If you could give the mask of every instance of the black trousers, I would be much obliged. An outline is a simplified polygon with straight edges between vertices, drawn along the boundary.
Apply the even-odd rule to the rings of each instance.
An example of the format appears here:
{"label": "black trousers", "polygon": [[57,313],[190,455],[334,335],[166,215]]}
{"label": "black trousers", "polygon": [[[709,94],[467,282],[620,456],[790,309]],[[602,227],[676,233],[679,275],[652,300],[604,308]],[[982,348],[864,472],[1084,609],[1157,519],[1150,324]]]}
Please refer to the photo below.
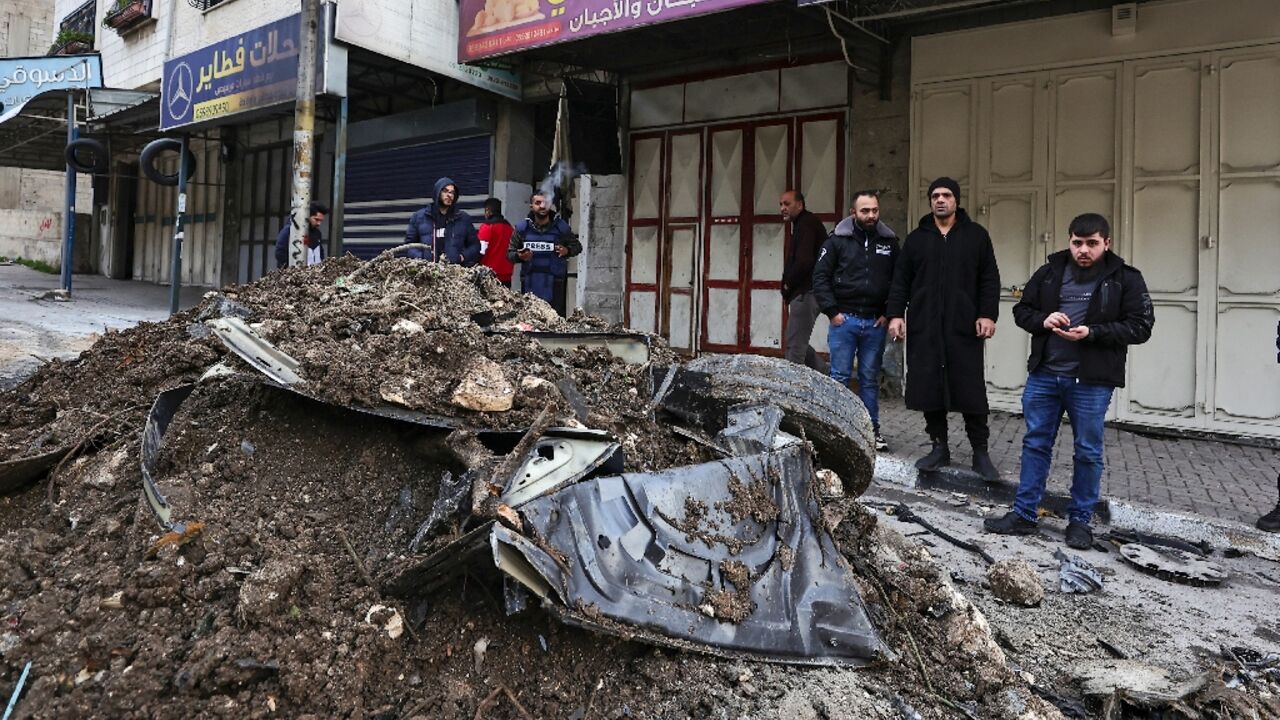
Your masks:
{"label": "black trousers", "polygon": [[[966,433],[973,449],[986,451],[988,447],[989,436],[988,417],[987,413],[963,413]],[[924,411],[926,430],[931,440],[945,442],[948,434],[948,427],[947,412],[943,410]]]}

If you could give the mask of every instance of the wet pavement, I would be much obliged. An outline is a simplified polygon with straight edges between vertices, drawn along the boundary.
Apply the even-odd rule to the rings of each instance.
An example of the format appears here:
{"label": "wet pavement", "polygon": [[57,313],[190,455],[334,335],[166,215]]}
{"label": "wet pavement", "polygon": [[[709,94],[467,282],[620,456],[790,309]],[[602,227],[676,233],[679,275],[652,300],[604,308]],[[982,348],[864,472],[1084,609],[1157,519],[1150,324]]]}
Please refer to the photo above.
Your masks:
{"label": "wet pavement", "polygon": [[[71,358],[86,348],[106,329],[123,329],[144,321],[161,321],[168,317],[170,287],[141,282],[113,280],[97,275],[73,275],[71,301],[41,299],[60,286],[60,276],[42,273],[18,264],[0,265],[0,388],[12,386],[35,370],[41,363],[54,358]],[[182,289],[181,308],[194,307],[208,288],[188,287]]]}
{"label": "wet pavement", "polygon": [[[1226,441],[1168,437],[1109,426],[1105,431],[1106,465],[1102,489],[1104,498],[1164,510],[1193,514],[1250,525],[1275,506],[1277,498],[1277,474],[1280,470],[1280,450]],[[890,456],[910,464],[929,450],[921,413],[907,410],[900,398],[881,398],[881,430],[890,445]],[[1005,480],[1016,487],[1024,426],[1020,415],[994,411],[990,417],[990,451]],[[1072,436],[1069,424],[1064,423],[1057,440],[1047,491],[1066,496],[1069,492],[1072,468]],[[967,469],[972,458],[960,416],[952,415],[951,444],[953,464]]]}

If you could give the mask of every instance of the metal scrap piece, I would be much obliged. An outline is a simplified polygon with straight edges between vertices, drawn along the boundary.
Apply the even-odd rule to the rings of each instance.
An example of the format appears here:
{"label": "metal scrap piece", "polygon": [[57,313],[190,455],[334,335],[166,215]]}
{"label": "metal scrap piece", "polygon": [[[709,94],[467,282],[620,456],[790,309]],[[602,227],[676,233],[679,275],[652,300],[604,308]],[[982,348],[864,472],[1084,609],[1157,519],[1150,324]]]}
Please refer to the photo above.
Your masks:
{"label": "metal scrap piece", "polygon": [[[883,646],[868,617],[851,576],[829,534],[814,520],[820,513],[808,486],[814,474],[808,449],[799,443],[778,450],[665,471],[593,478],[530,501],[520,509],[526,521],[525,535],[494,525],[490,537],[496,565],[547,601],[545,605],[567,622],[610,634],[712,654],[795,664],[864,666],[878,656]],[[745,482],[770,499],[777,511],[761,519],[734,509]],[[750,603],[750,613],[733,621],[707,615],[705,608],[729,592]],[[701,509],[690,517],[690,503]]]}
{"label": "metal scrap piece", "polygon": [[69,445],[65,445],[54,450],[37,455],[0,462],[0,493],[7,493],[19,489],[36,480],[57,465],[73,448]]}
{"label": "metal scrap piece", "polygon": [[260,336],[241,319],[234,316],[207,320],[206,323],[226,346],[247,363],[282,385],[290,386],[303,382],[303,378],[298,374],[300,363],[289,355],[279,350],[268,341]]}
{"label": "metal scrap piece", "polygon": [[1120,554],[1123,559],[1142,571],[1168,581],[1201,587],[1221,585],[1227,578],[1228,574],[1222,566],[1187,552],[1172,548],[1164,548],[1158,549],[1138,543],[1130,543],[1120,547]]}
{"label": "metal scrap piece", "polygon": [[1092,592],[1099,589],[1103,586],[1103,577],[1097,569],[1078,555],[1068,555],[1059,549],[1055,552],[1054,557],[1060,561],[1060,591],[1067,594],[1077,593],[1082,594]]}

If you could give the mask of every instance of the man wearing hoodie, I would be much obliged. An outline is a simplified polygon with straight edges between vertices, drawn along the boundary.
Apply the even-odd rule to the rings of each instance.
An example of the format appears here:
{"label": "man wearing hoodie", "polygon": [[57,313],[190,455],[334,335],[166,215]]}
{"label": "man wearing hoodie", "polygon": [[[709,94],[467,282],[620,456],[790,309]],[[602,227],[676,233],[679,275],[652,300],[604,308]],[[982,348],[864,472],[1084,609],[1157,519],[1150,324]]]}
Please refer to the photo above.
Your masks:
{"label": "man wearing hoodie", "polygon": [[813,293],[820,310],[829,317],[828,340],[831,361],[830,376],[846,387],[851,377],[855,355],[858,362],[858,395],[871,417],[877,451],[887,451],[888,446],[880,431],[878,404],[879,377],[886,332],[885,306],[899,250],[899,242],[893,231],[879,220],[878,194],[866,189],[855,194],[851,215],[840,222],[820,250],[812,277]]}
{"label": "man wearing hoodie", "polygon": [[1047,262],[1032,275],[1013,311],[1015,322],[1032,336],[1027,380],[1021,397],[1026,428],[1023,443],[1019,485],[1012,511],[1002,517],[983,521],[987,532],[1012,535],[1037,533],[1038,506],[1047,482],[1054,445],[1064,410],[1070,419],[1074,441],[1073,476],[1065,544],[1075,549],[1089,549],[1094,542],[1089,522],[1100,495],[1104,462],[1103,439],[1104,421],[1114,388],[1124,387],[1127,347],[1148,341],[1154,325],[1153,305],[1142,274],[1111,252],[1110,224],[1101,215],[1089,213],[1075,217],[1069,226],[1070,248],[1050,255]]}
{"label": "man wearing hoodie", "polygon": [[565,220],[557,216],[551,204],[551,199],[545,192],[537,191],[531,196],[529,216],[516,225],[508,244],[507,259],[513,263],[521,263],[521,291],[533,294],[547,302],[562,316],[566,314],[566,298],[568,258],[582,253],[582,245]]}
{"label": "man wearing hoodie", "polygon": [[411,216],[405,236],[404,244],[418,243],[428,245],[428,249],[412,249],[408,251],[409,257],[472,266],[480,260],[480,245],[477,231],[469,214],[458,208],[459,190],[454,180],[442,176],[434,185],[434,201]]}
{"label": "man wearing hoodie", "polygon": [[986,229],[972,220],[959,205],[960,185],[949,177],[939,177],[929,185],[930,212],[907,237],[897,261],[885,315],[890,318],[888,333],[894,341],[906,340],[906,407],[923,412],[932,450],[915,464],[919,470],[935,471],[950,464],[947,422],[948,412],[961,412],[972,449],[972,468],[988,482],[998,481],[1000,476],[988,452],[989,429],[984,357],[985,341],[994,336],[999,308],[1000,278],[992,241]]}

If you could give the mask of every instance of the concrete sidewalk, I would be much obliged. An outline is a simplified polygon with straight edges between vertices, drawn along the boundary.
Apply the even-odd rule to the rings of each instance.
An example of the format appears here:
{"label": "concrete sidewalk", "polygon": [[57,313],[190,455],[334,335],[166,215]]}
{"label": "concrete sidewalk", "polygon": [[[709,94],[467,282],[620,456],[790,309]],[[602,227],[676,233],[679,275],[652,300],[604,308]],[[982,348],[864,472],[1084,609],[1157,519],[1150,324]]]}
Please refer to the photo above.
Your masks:
{"label": "concrete sidewalk", "polygon": [[[10,387],[31,373],[42,362],[54,358],[73,358],[92,344],[105,329],[123,329],[144,321],[161,321],[168,317],[170,287],[134,281],[111,280],[98,275],[77,275],[73,277],[71,301],[59,301],[39,298],[60,286],[60,276],[40,272],[16,264],[0,265],[0,388]],[[180,304],[183,309],[196,305],[208,287],[182,288]]]}
{"label": "concrete sidewalk", "polygon": [[[1252,525],[1259,517],[1274,508],[1277,498],[1276,476],[1280,469],[1280,451],[1219,441],[1153,436],[1110,427],[1105,430],[1106,468],[1101,487],[1105,499]],[[912,464],[930,448],[921,413],[907,410],[901,398],[881,398],[881,430],[890,445],[890,455]],[[990,417],[990,451],[1006,482],[1017,485],[1024,426],[1021,415],[994,411]],[[1050,493],[1069,494],[1072,469],[1072,437],[1070,425],[1064,422],[1057,440],[1048,488]],[[950,419],[950,443],[954,465],[967,468],[972,458],[960,415],[953,414]]]}

